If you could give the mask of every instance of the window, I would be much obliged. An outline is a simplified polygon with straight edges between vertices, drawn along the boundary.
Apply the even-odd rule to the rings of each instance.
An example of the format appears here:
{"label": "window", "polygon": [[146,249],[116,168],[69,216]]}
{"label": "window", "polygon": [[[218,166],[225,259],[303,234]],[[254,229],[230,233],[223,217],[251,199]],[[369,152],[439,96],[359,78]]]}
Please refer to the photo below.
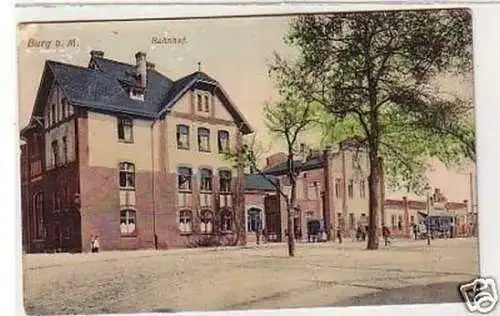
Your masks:
{"label": "window", "polygon": [[354,196],[354,182],[351,178],[351,180],[349,180],[348,187],[348,194],[350,199],[352,199]]}
{"label": "window", "polygon": [[220,188],[220,192],[225,192],[223,193],[231,192],[231,172],[226,170],[220,170],[219,172]]}
{"label": "window", "polygon": [[204,100],[205,112],[209,112],[209,97],[208,95],[204,95]]}
{"label": "window", "polygon": [[198,94],[197,95],[197,109],[199,112],[203,111],[202,95]]}
{"label": "window", "polygon": [[212,233],[213,229],[213,215],[212,211],[208,210],[204,210],[201,212],[200,221],[200,232],[206,234]]}
{"label": "window", "polygon": [[120,231],[122,235],[128,235],[135,234],[136,232],[136,212],[133,210],[122,210],[120,213]]}
{"label": "window", "polygon": [[232,229],[232,216],[230,211],[226,209],[223,209],[221,213],[221,231],[226,232],[231,231]]}
{"label": "window", "polygon": [[189,127],[184,125],[177,125],[177,148],[180,149],[189,149]]}
{"label": "window", "polygon": [[355,217],[354,213],[350,213],[349,216],[349,229],[351,230],[355,229]]}
{"label": "window", "polygon": [[208,129],[204,128],[199,128],[198,131],[198,139],[199,151],[209,152],[210,150],[210,132]]}
{"label": "window", "polygon": [[64,164],[68,162],[68,151],[67,138],[65,135],[62,139],[63,147],[63,162]]}
{"label": "window", "polygon": [[192,173],[192,172],[191,168],[185,167],[181,167],[179,168],[178,169],[178,189],[181,191],[191,191]]}
{"label": "window", "polygon": [[200,172],[200,191],[211,192],[212,190],[212,171],[209,169],[201,169]]}
{"label": "window", "polygon": [[182,210],[184,211],[180,211],[179,218],[179,229],[181,233],[191,233],[192,231],[192,212],[189,210]]}
{"label": "window", "polygon": [[61,100],[61,113],[62,119],[65,119],[67,115],[67,100],[64,96]]}
{"label": "window", "polygon": [[58,212],[61,210],[61,200],[59,192],[54,192],[53,195],[53,203],[54,207],[53,212],[57,213]]}
{"label": "window", "polygon": [[130,98],[136,100],[144,101],[144,91],[141,89],[134,89],[133,87],[130,91]]}
{"label": "window", "polygon": [[365,198],[366,196],[366,187],[365,180],[360,180],[360,198]]}
{"label": "window", "polygon": [[248,210],[247,221],[247,231],[250,232],[259,232],[263,229],[262,216],[262,211],[256,208],[252,208]]}
{"label": "window", "polygon": [[341,179],[336,179],[335,182],[335,193],[337,198],[340,198],[341,196],[342,188],[342,184]]}
{"label": "window", "polygon": [[51,145],[53,158],[54,166],[58,166],[60,164],[59,155],[59,148],[57,140],[54,140]]}
{"label": "window", "polygon": [[391,225],[393,229],[397,227],[396,224],[396,215],[391,215]]}
{"label": "window", "polygon": [[219,131],[218,132],[218,147],[219,153],[225,153],[229,152],[229,134],[227,131],[221,130]]}
{"label": "window", "polygon": [[124,118],[118,118],[118,138],[120,141],[127,142],[132,142],[133,140],[133,123],[132,119]]}
{"label": "window", "polygon": [[401,230],[403,229],[403,220],[401,215],[399,215],[398,218],[398,229]]}
{"label": "window", "polygon": [[44,230],[43,226],[44,222],[43,217],[43,194],[44,193],[40,192],[34,195],[33,200],[33,210],[34,228],[35,238],[39,239],[44,237],[43,236]]}
{"label": "window", "polygon": [[135,189],[135,168],[134,164],[126,162],[122,162],[119,166],[119,184],[120,188],[127,189]]}
{"label": "window", "polygon": [[51,112],[52,124],[55,124],[56,122],[56,115],[57,117],[56,110],[56,105],[54,104],[52,104],[51,108]]}

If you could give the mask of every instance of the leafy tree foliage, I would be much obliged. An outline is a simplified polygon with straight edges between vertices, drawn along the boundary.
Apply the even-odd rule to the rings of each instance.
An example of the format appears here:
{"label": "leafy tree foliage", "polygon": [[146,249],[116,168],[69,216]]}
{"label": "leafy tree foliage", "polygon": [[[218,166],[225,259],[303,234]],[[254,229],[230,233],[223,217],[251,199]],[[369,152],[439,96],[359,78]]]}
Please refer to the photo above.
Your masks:
{"label": "leafy tree foliage", "polygon": [[[405,185],[412,190],[418,190],[428,157],[435,155],[450,163],[457,153],[464,153],[464,148],[472,152],[469,142],[473,129],[470,116],[465,115],[464,103],[450,100],[437,91],[432,80],[445,71],[458,74],[471,70],[472,37],[471,26],[471,17],[468,10],[455,10],[433,10],[356,13],[339,13],[326,16],[304,15],[293,20],[285,40],[289,44],[299,49],[298,60],[286,61],[276,54],[271,70],[278,80],[281,93],[296,93],[307,102],[317,103],[329,114],[333,124],[324,129],[339,131],[339,127],[346,127],[349,135],[360,136],[368,149],[370,162],[369,189],[369,229],[368,249],[378,249],[378,240],[376,233],[381,195],[380,178],[382,173],[379,157],[384,156],[385,168],[393,183]],[[464,126],[470,127],[466,132]],[[339,120],[341,125],[335,126]]]}

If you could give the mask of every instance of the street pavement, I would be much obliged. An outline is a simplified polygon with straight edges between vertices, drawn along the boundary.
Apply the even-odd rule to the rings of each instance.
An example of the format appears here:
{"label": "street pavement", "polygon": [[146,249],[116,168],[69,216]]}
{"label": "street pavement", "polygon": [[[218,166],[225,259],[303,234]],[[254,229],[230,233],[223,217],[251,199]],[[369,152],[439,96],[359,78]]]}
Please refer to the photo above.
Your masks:
{"label": "street pavement", "polygon": [[475,278],[479,274],[477,238],[463,239],[433,240],[431,246],[427,246],[425,241],[396,240],[388,247],[380,246],[379,250],[366,250],[366,244],[349,240],[340,245],[336,243],[298,244],[295,258],[287,257],[285,244],[267,244],[233,248],[183,249],[164,251],[103,252],[96,254],[62,254],[24,255],[24,267],[25,309],[28,314],[72,314],[186,311],[201,310],[226,310],[400,304],[440,303],[459,302],[458,286]]}

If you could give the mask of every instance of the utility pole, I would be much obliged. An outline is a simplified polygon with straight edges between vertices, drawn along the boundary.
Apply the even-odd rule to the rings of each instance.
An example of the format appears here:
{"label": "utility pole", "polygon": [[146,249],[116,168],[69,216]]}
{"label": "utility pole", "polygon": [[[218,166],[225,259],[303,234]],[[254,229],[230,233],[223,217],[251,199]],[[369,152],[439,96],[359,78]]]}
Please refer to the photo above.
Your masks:
{"label": "utility pole", "polygon": [[426,187],[426,202],[427,212],[426,225],[427,245],[431,246],[430,245],[431,243],[430,240],[430,211],[431,207],[430,194],[430,188],[428,184]]}

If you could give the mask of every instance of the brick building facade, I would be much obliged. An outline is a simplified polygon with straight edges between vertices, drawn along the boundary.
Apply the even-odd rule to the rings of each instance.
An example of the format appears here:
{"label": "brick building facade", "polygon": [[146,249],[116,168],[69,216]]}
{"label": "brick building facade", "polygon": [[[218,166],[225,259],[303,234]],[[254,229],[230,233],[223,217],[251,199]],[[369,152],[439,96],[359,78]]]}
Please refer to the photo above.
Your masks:
{"label": "brick building facade", "polygon": [[188,246],[196,236],[218,234],[225,244],[246,243],[245,227],[247,222],[244,193],[246,178],[242,170],[233,168],[232,162],[222,159],[223,154],[231,150],[237,152],[244,135],[252,132],[250,126],[218,82],[200,70],[174,81],[155,70],[154,64],[147,62],[145,53],[137,52],[135,66],[106,58],[103,52],[93,50],[87,68],[53,61],[46,61],[29,125],[21,131],[22,199],[23,245],[26,252],[61,251],[89,251],[92,236],[98,235],[102,250],[121,249],[156,248],[162,249]]}

